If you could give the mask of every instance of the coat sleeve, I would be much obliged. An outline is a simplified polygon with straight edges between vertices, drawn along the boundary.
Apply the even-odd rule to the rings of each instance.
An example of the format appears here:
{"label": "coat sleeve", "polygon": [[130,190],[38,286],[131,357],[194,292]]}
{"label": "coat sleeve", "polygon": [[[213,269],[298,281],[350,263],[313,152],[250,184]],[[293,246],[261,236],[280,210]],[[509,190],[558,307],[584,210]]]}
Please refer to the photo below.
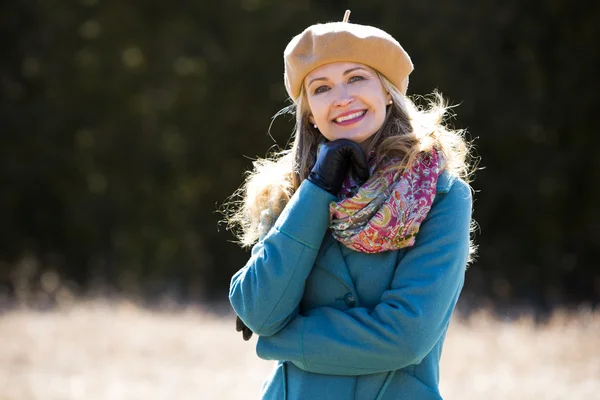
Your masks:
{"label": "coat sleeve", "polygon": [[470,190],[467,184],[457,179],[448,193],[441,195],[422,224],[414,246],[408,250],[398,264],[390,288],[382,295],[381,302],[374,309],[352,308],[344,311],[328,307],[316,308],[303,315],[299,314],[275,336],[258,338],[257,353],[262,359],[290,361],[303,370],[316,373],[339,375],[362,375],[400,369],[419,362],[428,354],[444,333],[464,282],[464,274],[468,257],[472,200]]}
{"label": "coat sleeve", "polygon": [[329,224],[329,203],[336,198],[305,179],[299,187],[267,235],[253,247],[250,258],[246,265],[233,276],[230,284],[229,299],[233,308],[245,325],[258,335],[269,336],[279,331],[297,312],[298,306],[303,294],[306,280],[313,266],[321,244]]}

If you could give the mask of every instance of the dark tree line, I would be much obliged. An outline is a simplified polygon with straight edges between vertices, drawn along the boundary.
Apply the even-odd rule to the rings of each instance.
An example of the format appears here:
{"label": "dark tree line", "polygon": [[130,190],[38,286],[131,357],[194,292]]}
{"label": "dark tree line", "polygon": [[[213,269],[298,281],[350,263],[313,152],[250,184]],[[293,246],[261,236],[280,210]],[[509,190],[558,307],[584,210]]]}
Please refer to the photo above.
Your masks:
{"label": "dark tree line", "polygon": [[0,222],[0,295],[13,296],[24,281],[35,282],[49,270],[63,282],[84,289],[103,284],[127,292],[153,295],[166,292],[184,299],[224,298],[231,274],[243,265],[249,254],[232,243],[233,236],[217,223],[223,217],[216,211],[241,182],[243,171],[250,167],[252,157],[264,156],[272,145],[285,146],[294,122],[284,117],[276,120],[267,136],[271,116],[287,104],[283,82],[282,52],[290,38],[312,23],[340,20],[346,7],[352,9],[351,22],[380,26],[399,40],[416,63],[408,92],[425,95],[437,88],[457,106],[453,127],[467,129],[475,143],[482,167],[474,182],[479,256],[468,272],[464,302],[488,298],[501,303],[522,303],[545,307],[587,301],[597,305],[600,295],[600,188],[600,162],[595,153],[600,146],[595,124],[599,58],[600,12],[598,4],[584,8],[566,0],[453,2],[309,1],[278,2],[267,0],[172,2],[85,0],[79,2],[6,0],[0,6]]}

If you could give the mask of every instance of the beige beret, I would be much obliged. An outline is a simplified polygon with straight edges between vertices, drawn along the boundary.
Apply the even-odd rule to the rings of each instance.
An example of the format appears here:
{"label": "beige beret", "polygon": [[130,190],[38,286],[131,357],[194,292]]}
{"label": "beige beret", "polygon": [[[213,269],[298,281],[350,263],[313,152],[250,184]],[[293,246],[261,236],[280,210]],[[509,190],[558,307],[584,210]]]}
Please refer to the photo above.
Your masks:
{"label": "beige beret", "polygon": [[329,63],[342,61],[362,63],[379,71],[399,89],[405,95],[408,84],[408,75],[413,71],[413,65],[408,54],[394,38],[383,30],[374,27],[346,22],[333,22],[312,25],[291,40],[284,52],[284,80],[287,92],[294,101],[298,98],[304,78],[313,70],[318,67]]}

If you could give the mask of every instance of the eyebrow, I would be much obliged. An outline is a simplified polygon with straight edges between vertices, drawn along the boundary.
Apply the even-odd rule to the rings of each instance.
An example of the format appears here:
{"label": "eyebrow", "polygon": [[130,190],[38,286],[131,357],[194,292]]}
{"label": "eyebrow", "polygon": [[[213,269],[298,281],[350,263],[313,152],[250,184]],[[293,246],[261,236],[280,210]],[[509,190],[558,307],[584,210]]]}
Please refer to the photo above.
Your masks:
{"label": "eyebrow", "polygon": [[[366,69],[362,67],[356,67],[346,70],[343,74],[343,76],[345,76],[357,70],[362,70],[366,71]],[[324,81],[328,80],[327,78],[323,77],[318,77],[320,78],[315,78],[310,81],[307,86],[310,86],[313,82],[318,81]]]}

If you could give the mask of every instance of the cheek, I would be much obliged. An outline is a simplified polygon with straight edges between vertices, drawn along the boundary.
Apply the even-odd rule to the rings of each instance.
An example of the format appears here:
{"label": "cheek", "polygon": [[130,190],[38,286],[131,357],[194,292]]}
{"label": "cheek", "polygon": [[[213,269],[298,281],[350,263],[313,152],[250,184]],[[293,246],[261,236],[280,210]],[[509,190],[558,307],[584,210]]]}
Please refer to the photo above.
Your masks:
{"label": "cheek", "polygon": [[371,81],[370,84],[365,92],[365,95],[371,105],[377,108],[384,107],[387,101],[386,96],[387,93],[383,87],[379,84],[375,82]]}
{"label": "cheek", "polygon": [[372,103],[372,105],[375,109],[375,115],[378,122],[382,122],[385,118],[386,113],[387,109],[386,106],[385,99],[378,99]]}
{"label": "cheek", "polygon": [[313,116],[317,123],[322,122],[327,118],[327,109],[325,106],[324,102],[317,100],[312,99],[314,100],[309,100],[309,107]]}

